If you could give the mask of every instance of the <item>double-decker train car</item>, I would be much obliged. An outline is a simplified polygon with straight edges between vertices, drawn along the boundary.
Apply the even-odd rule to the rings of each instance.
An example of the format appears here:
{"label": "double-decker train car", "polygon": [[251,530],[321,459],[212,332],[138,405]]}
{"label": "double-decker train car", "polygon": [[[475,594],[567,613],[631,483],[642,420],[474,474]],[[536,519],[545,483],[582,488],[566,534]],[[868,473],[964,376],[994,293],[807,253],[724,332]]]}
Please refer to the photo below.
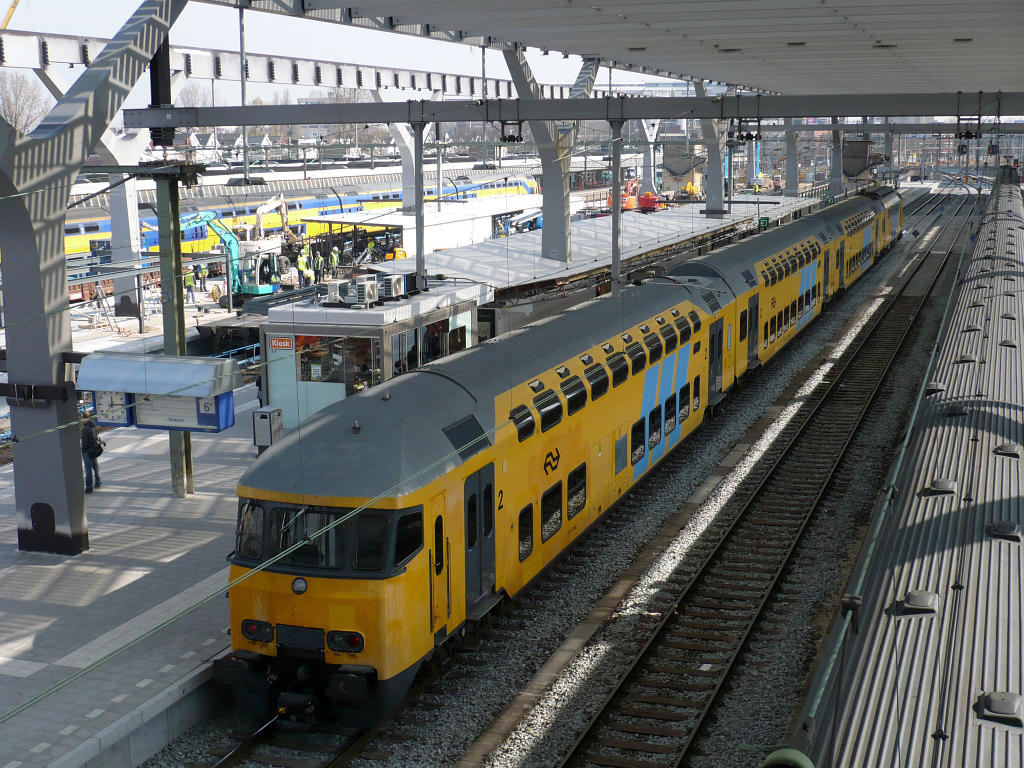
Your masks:
{"label": "double-decker train car", "polygon": [[[423,367],[318,412],[258,458],[241,478],[236,550],[230,556],[233,580],[288,549],[295,549],[229,591],[233,653],[215,663],[215,673],[247,706],[280,711],[279,723],[323,717],[354,728],[365,727],[397,704],[425,664],[443,664],[460,637],[503,601],[519,594],[695,429],[738,379],[770,359],[822,311],[823,303],[854,282],[900,235],[902,204],[897,192],[881,188],[670,270],[666,276],[624,288],[620,300],[603,297]],[[362,511],[327,531],[332,522],[366,504]]]}

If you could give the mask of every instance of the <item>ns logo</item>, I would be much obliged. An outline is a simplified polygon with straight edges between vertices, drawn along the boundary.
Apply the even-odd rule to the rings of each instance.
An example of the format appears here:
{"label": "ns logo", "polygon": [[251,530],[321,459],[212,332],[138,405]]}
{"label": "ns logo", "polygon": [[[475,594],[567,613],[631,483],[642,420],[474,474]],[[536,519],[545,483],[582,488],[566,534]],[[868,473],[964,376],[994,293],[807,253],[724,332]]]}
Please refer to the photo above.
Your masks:
{"label": "ns logo", "polygon": [[549,474],[557,469],[561,457],[557,448],[552,452],[548,452],[545,458],[544,463],[545,475]]}

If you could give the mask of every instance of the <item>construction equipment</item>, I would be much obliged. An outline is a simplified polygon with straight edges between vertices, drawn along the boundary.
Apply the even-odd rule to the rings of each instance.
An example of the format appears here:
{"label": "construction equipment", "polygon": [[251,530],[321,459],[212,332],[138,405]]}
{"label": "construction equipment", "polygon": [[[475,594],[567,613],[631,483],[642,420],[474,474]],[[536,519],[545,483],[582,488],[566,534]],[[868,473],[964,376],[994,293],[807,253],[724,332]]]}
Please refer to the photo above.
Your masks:
{"label": "construction equipment", "polygon": [[265,235],[263,224],[266,213],[279,212],[282,221],[281,234],[285,242],[291,245],[297,243],[297,237],[289,230],[288,217],[288,207],[283,194],[278,194],[261,205],[256,211],[256,239],[263,239]]}
{"label": "construction equipment", "polygon": [[[239,306],[248,298],[273,293],[280,289],[280,272],[288,270],[287,259],[281,256],[281,237],[259,238],[254,240],[242,239],[217,219],[214,212],[205,212],[182,222],[190,226],[208,225],[219,237],[227,255],[228,281],[234,305]],[[219,298],[220,305],[227,308],[227,294]]]}
{"label": "construction equipment", "polygon": [[[639,187],[639,181],[636,179],[629,179],[624,183],[622,198],[622,210],[627,211],[635,210],[638,206],[637,194]],[[613,195],[609,190],[608,201],[608,207],[611,208]]]}

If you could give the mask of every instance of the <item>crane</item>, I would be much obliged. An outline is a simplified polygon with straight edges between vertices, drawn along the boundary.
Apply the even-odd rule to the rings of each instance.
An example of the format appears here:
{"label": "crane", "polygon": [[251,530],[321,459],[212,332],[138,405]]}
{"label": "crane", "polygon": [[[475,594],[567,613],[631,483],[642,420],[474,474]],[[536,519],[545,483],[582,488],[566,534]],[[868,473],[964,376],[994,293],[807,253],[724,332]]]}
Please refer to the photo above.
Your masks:
{"label": "crane", "polygon": [[257,245],[254,249],[246,248],[246,253],[242,253],[242,247],[237,236],[221,222],[217,219],[215,211],[208,211],[185,220],[182,224],[190,226],[209,226],[217,235],[223,244],[228,257],[228,281],[232,296],[237,295],[239,305],[248,297],[268,294],[277,291],[279,287],[278,267],[275,253],[260,250]]}

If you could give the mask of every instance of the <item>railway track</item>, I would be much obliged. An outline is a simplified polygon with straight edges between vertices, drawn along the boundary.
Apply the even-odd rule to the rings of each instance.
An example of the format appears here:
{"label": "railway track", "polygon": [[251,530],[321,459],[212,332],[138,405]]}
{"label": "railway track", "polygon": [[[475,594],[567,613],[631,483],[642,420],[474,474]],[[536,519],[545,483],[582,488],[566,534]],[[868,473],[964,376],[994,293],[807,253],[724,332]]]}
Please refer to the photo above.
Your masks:
{"label": "railway track", "polygon": [[[645,640],[632,649],[634,655],[603,704],[561,762],[561,766],[595,765],[622,768],[643,768],[682,765],[717,700],[808,523],[949,257],[936,246],[950,227],[955,230],[949,250],[967,226],[968,216],[954,226],[969,197],[958,206],[907,277],[807,398],[804,405],[738,487],[703,537],[711,544],[697,565],[684,566],[667,579],[650,611],[659,615]],[[928,215],[943,201],[939,198],[924,215]],[[927,200],[914,213],[929,205]]]}

